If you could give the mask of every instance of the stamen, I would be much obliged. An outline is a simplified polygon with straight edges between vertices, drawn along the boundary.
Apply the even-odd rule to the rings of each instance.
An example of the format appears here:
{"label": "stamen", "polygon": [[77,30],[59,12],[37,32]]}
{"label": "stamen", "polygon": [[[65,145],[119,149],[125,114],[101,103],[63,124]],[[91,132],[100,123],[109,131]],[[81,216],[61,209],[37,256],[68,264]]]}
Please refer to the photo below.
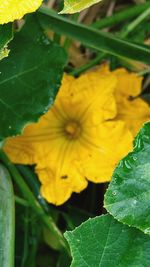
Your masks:
{"label": "stamen", "polygon": [[75,121],[70,121],[66,123],[64,127],[64,132],[66,137],[67,135],[67,138],[72,139],[78,139],[81,133],[81,127],[79,123]]}

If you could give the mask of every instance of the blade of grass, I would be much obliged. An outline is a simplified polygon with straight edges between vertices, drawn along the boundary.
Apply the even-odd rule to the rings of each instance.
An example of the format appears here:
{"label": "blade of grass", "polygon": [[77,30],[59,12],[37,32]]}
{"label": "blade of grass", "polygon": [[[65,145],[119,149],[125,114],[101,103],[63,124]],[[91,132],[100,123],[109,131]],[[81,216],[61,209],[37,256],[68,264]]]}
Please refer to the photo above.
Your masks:
{"label": "blade of grass", "polygon": [[126,29],[124,29],[126,30],[122,32],[120,36],[123,37],[125,37],[130,33],[144,20],[150,15],[150,7],[141,14],[134,20],[134,21],[127,25]]}
{"label": "blade of grass", "polygon": [[29,203],[24,199],[21,198],[17,196],[15,196],[15,202],[20,205],[25,207],[29,207]]}
{"label": "blade of grass", "polygon": [[109,17],[103,18],[91,24],[91,26],[95,28],[102,29],[107,27],[111,27],[124,21],[127,20],[131,19],[137,16],[146,10],[150,7],[150,2],[145,2],[145,3],[137,5],[135,5],[132,7],[128,8],[113,15]]}
{"label": "blade of grass", "polygon": [[150,68],[146,69],[142,71],[139,71],[138,74],[140,76],[144,76],[142,75],[149,74],[150,72]]}
{"label": "blade of grass", "polygon": [[[57,32],[79,41],[89,47],[96,49],[96,50],[111,54],[118,57],[125,57],[134,60],[140,61],[146,63],[150,63],[150,51],[149,47],[144,47],[140,45],[128,42],[128,41],[120,39],[111,35],[107,33],[101,32],[97,30],[79,23],[70,20],[60,15],[58,15],[53,11],[45,7],[41,7],[39,10],[39,13],[43,13],[38,15],[39,16],[44,20],[47,18],[47,23],[51,29]],[[46,15],[48,16],[42,16],[42,14]]]}
{"label": "blade of grass", "polygon": [[[119,33],[119,36],[123,37],[127,37],[129,33],[130,33],[145,19],[150,15],[150,8],[149,8],[145,11],[134,20],[130,23],[128,24],[127,28]],[[89,69],[94,66],[102,60],[107,54],[105,53],[99,53],[96,58],[85,64],[79,68],[74,70],[70,72],[70,74],[75,76],[79,75]],[[145,75],[145,69],[144,72],[142,72],[138,75],[142,75],[141,73],[144,73]],[[146,70],[146,73],[149,73],[149,70]]]}
{"label": "blade of grass", "polygon": [[25,263],[26,264],[22,267],[36,267],[37,265],[37,261],[38,249],[41,235],[42,231],[42,229],[39,225],[37,216],[31,212],[30,211],[29,218],[29,223],[30,235],[28,235],[28,247],[29,249],[28,253]]}

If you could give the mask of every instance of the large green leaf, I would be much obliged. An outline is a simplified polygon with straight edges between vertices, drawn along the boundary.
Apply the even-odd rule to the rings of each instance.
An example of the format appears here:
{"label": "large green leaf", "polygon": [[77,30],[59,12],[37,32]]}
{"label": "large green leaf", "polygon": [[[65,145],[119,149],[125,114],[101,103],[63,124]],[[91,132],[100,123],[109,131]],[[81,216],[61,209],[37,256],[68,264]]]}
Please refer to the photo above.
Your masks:
{"label": "large green leaf", "polygon": [[10,43],[8,42],[12,40],[13,36],[12,25],[10,24],[6,24],[4,25],[0,25],[0,60],[7,56],[8,56],[9,50],[7,48],[7,44]]}
{"label": "large green leaf", "polygon": [[94,4],[99,2],[103,0],[65,0],[64,3],[64,7],[62,11],[59,13],[63,14],[67,13],[71,14],[74,13],[79,12],[84,9],[89,7]]}
{"label": "large green leaf", "polygon": [[88,46],[99,51],[101,51],[120,57],[124,57],[135,60],[147,63],[150,63],[150,47],[145,45],[145,46],[139,44],[135,44],[119,38],[115,37],[111,34],[105,33],[93,28],[70,20],[62,16],[57,14],[51,10],[45,7],[42,7],[38,10],[43,14],[38,14],[39,20],[40,18],[41,23],[45,24],[45,27],[50,28],[55,31],[59,33],[67,36],[71,38],[79,41],[87,46]]}
{"label": "large green leaf", "polygon": [[70,245],[73,259],[71,267],[143,267],[149,267],[150,261],[150,238],[137,229],[131,228],[118,222],[109,215],[106,215],[90,219],[77,228],[71,232],[66,232],[65,236],[68,241]]}
{"label": "large green leaf", "polygon": [[66,55],[63,49],[48,40],[43,33],[38,23],[34,17],[31,17],[26,23],[22,30],[16,35],[14,40],[11,44],[11,51],[9,57],[0,62],[0,115],[0,139],[21,133],[24,126],[29,123],[37,121],[40,116],[45,113],[50,106],[52,104],[60,85],[64,66],[66,62]]}
{"label": "large green leaf", "polygon": [[150,123],[146,123],[137,136],[134,143],[134,150],[122,160],[120,162],[113,174],[112,180],[105,196],[105,208],[117,219],[122,222],[127,224],[138,228],[148,234],[150,234]]}
{"label": "large green leaf", "polygon": [[14,198],[13,189],[10,176],[6,168],[2,165],[0,165],[0,266],[3,267],[13,267],[14,265],[14,231],[15,227],[14,220],[15,215],[14,204]]}

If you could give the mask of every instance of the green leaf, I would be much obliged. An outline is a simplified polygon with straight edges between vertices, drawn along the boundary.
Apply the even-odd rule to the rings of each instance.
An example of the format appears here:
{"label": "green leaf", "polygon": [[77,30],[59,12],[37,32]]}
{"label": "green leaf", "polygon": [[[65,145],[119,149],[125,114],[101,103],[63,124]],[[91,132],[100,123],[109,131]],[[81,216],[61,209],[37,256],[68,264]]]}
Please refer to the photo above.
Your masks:
{"label": "green leaf", "polygon": [[14,204],[14,197],[12,184],[10,176],[6,168],[1,164],[0,165],[0,266],[3,267],[13,267],[14,265],[14,232],[15,226],[14,219],[15,215]]}
{"label": "green leaf", "polygon": [[35,18],[31,17],[25,24],[22,30],[16,34],[15,38],[10,47],[11,49],[10,56],[2,61],[0,63],[0,114],[1,112],[0,121],[0,139],[18,134],[20,134],[23,128],[28,124],[32,122],[36,122],[40,116],[46,112],[53,102],[59,88],[63,72],[63,68],[66,62],[66,55],[63,49],[57,45],[49,41],[42,32],[41,28]]}
{"label": "green leaf", "polygon": [[0,60],[3,59],[3,58],[8,56],[9,50],[7,48],[7,44],[11,41],[13,37],[12,24],[9,23],[9,24],[0,25]]}
{"label": "green leaf", "polygon": [[71,267],[122,267],[149,267],[150,259],[150,238],[137,229],[131,228],[116,221],[111,215],[105,215],[91,219],[90,219],[77,228],[71,232],[66,232],[65,236],[68,241],[70,245],[73,259]]}
{"label": "green leaf", "polygon": [[136,227],[148,234],[150,234],[150,123],[146,123],[137,136],[134,143],[134,148],[133,152],[129,153],[123,160],[121,160],[118,166],[115,170],[113,174],[112,180],[107,191],[105,195],[105,207],[110,214],[111,214],[118,220],[129,225]]}
{"label": "green leaf", "polygon": [[51,29],[60,34],[68,36],[69,38],[77,40],[89,47],[96,50],[105,52],[112,55],[119,57],[124,57],[138,61],[146,63],[150,63],[150,47],[145,45],[145,46],[139,44],[135,44],[131,42],[118,38],[109,33],[105,33],[91,27],[83,25],[83,24],[72,21],[62,16],[57,14],[53,11],[43,6],[38,10],[43,14],[38,14],[41,24],[45,24],[46,27]]}
{"label": "green leaf", "polygon": [[94,4],[99,2],[103,0],[65,0],[64,3],[64,7],[62,11],[61,10],[60,14],[64,14],[68,13],[70,14],[74,13],[79,12],[84,9],[89,7]]}

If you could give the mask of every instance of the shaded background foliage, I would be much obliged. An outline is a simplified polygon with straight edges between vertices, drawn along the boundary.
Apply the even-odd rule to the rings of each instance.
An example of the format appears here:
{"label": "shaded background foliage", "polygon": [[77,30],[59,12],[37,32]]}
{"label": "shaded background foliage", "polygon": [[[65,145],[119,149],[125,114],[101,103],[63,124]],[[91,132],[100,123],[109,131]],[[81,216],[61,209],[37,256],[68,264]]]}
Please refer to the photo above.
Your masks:
{"label": "shaded background foliage", "polygon": [[[79,14],[73,15],[65,15],[63,21],[62,27],[57,31],[58,25],[62,23],[56,14],[51,16],[51,22],[47,15],[43,15],[43,10],[37,14],[39,32],[45,33],[42,45],[42,49],[39,54],[40,58],[45,56],[47,46],[53,52],[52,69],[54,74],[52,82],[58,86],[49,89],[43,97],[48,100],[41,109],[37,111],[38,117],[34,116],[33,120],[36,120],[51,104],[49,96],[54,99],[60,84],[63,68],[65,65],[65,71],[76,76],[104,62],[110,62],[111,69],[115,69],[122,66],[144,75],[142,96],[146,101],[150,101],[150,68],[148,64],[150,60],[148,53],[150,54],[150,50],[148,46],[150,43],[149,20],[149,16],[147,16],[137,24],[132,24],[149,6],[150,1],[126,1],[122,0],[114,1],[106,0],[83,11]],[[57,247],[53,238],[43,226],[39,217],[31,208],[27,201],[23,199],[17,184],[14,181],[14,187],[16,198],[16,232],[15,267],[57,267],[70,266],[71,259],[64,253],[60,253]],[[27,170],[22,166],[16,166],[20,173],[23,175],[24,179],[27,178],[26,182],[43,208],[53,219],[59,228],[64,232],[67,230],[72,230],[90,217],[106,213],[103,204],[104,195],[108,184],[95,185],[90,182],[86,190],[79,194],[73,194],[70,200],[63,205],[57,208],[52,205],[48,205],[41,197],[39,191],[40,185],[36,177],[33,173],[34,168],[28,167],[29,175],[25,175]],[[126,53],[129,58],[120,57],[116,57],[112,51],[101,51],[101,46],[98,50],[98,45],[94,47],[85,40],[77,37],[77,33],[71,32],[72,28],[67,27],[67,19],[75,24],[77,21],[85,25],[90,25],[92,29],[88,32],[89,36],[93,28],[100,29],[104,32],[111,33],[112,38],[117,37],[126,41],[131,45],[140,45],[140,49],[143,49],[143,55],[139,54],[139,60],[141,57],[141,62],[137,62],[133,61],[133,53],[128,49],[123,50],[120,42],[120,47],[112,47],[122,53]],[[20,42],[19,33],[15,33],[15,37],[8,47],[11,51],[10,58],[6,59],[9,65],[11,58],[14,63],[15,57],[15,52],[19,53],[12,48],[19,46],[16,42]],[[0,55],[5,55],[3,47],[12,39],[12,26],[8,24],[7,28],[8,34],[6,39],[4,35],[2,46],[0,48]],[[48,7],[52,8],[56,11],[62,10],[63,6],[63,1],[45,1]],[[20,128],[13,131],[10,127],[10,123],[8,120],[7,130],[1,137],[15,134],[21,131]],[[43,84],[42,82],[44,78],[42,78],[41,85],[35,90],[38,97],[36,100],[41,101],[41,92]],[[138,6],[143,3],[147,5],[146,8],[140,8],[133,12],[129,12],[129,8]],[[58,59],[53,55],[59,51],[60,56],[56,65],[56,69],[53,69],[54,65],[54,60]],[[21,128],[30,121],[30,114],[27,114],[24,124],[21,119]],[[34,40],[33,50],[39,51],[39,41]],[[33,34],[29,25],[26,32],[32,34],[29,36],[31,42]],[[46,68],[44,76],[49,74],[49,65],[45,62]],[[18,31],[22,26],[21,22],[16,22],[15,26]],[[116,18],[114,15],[121,11],[125,13]],[[1,126],[3,131],[4,120],[1,115]],[[0,68],[4,69],[4,60],[0,64]],[[31,75],[25,79],[30,79],[34,76]],[[66,59],[66,52],[68,55],[68,63]],[[20,88],[15,88],[17,94]],[[20,69],[19,61],[16,66]],[[25,51],[27,44],[23,44]],[[114,41],[110,39],[110,44]],[[144,266],[148,267],[147,262]],[[29,19],[30,15],[25,18]],[[2,29],[0,26],[0,34]],[[64,37],[65,33],[68,37]],[[38,79],[36,83],[40,83]],[[1,81],[4,78],[0,77]],[[1,110],[3,113],[3,106]],[[111,49],[107,47],[107,50]],[[136,53],[139,53],[137,49]]]}

